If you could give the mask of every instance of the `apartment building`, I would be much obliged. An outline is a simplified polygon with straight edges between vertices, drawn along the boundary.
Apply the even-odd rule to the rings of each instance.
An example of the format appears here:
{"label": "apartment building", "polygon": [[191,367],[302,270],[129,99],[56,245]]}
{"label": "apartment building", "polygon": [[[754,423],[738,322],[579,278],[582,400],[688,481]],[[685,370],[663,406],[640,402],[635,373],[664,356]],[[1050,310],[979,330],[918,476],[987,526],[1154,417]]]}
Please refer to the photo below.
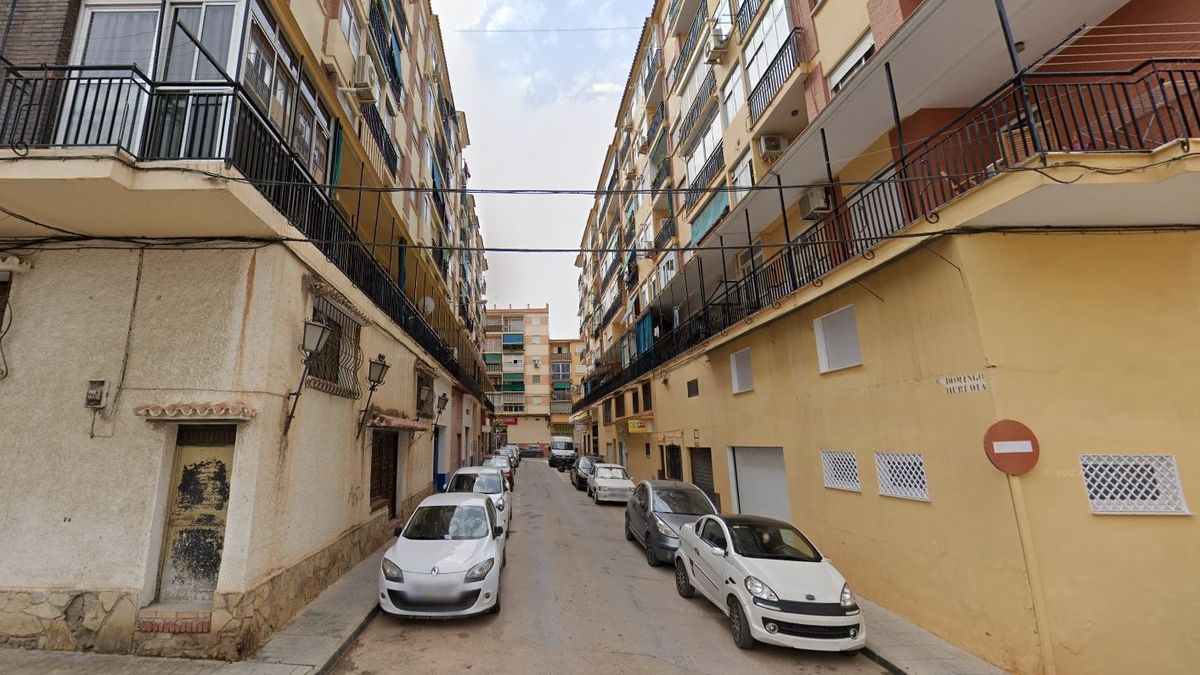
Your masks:
{"label": "apartment building", "polygon": [[578,396],[579,388],[582,382],[583,371],[580,367],[580,352],[583,342],[576,339],[550,339],[551,393],[551,435],[556,436],[575,436],[575,430],[571,418],[573,403]]}
{"label": "apartment building", "polygon": [[391,535],[389,521],[404,516],[478,446],[491,403],[482,354],[483,256],[473,201],[432,190],[466,185],[467,118],[454,104],[437,21],[427,0],[342,0],[300,3],[268,0],[197,1],[16,0],[4,14],[0,96],[0,252],[0,425],[5,469],[0,476],[0,577],[0,642],[3,646],[238,659]]}
{"label": "apartment building", "polygon": [[541,307],[509,308],[488,307],[486,311],[486,337],[484,357],[488,376],[495,391],[493,398],[495,405],[494,432],[501,435],[499,442],[522,445],[535,443],[548,445],[551,436],[552,384],[551,346],[549,320],[549,305]]}
{"label": "apartment building", "polygon": [[724,510],[791,519],[810,534],[859,592],[1011,672],[1178,672],[1200,654],[1185,633],[1200,599],[1187,563],[1200,557],[1200,534],[1185,497],[1200,488],[1194,384],[1178,375],[1200,364],[1194,336],[1199,212],[1194,194],[1200,164],[1190,152],[1200,129],[1197,4],[1183,0],[663,0],[655,3],[636,51],[581,246],[579,286],[586,380],[573,417],[591,431],[592,447],[627,464],[636,477],[684,478],[704,488]]}

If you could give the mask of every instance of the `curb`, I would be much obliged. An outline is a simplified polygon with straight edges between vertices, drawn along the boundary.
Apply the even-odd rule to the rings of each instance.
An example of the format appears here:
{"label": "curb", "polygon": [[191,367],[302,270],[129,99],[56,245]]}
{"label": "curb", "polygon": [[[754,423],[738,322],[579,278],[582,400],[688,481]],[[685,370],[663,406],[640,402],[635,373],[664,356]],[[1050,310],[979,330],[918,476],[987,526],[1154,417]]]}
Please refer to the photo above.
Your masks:
{"label": "curb", "polygon": [[865,646],[862,653],[871,660],[882,666],[893,675],[908,675],[907,671],[885,657],[869,646]]}
{"label": "curb", "polygon": [[378,615],[381,611],[378,603],[375,603],[373,607],[359,623],[351,633],[333,653],[321,664],[308,671],[316,675],[325,675],[330,672],[340,659],[350,648],[357,638],[365,629],[368,623]]}

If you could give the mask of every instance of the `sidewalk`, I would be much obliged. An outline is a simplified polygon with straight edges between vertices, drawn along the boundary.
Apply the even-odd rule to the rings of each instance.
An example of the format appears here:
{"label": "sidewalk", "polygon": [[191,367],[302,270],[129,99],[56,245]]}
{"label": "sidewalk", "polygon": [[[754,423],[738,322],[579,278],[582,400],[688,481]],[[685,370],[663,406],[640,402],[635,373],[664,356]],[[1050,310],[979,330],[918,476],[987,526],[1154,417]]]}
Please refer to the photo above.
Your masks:
{"label": "sidewalk", "polygon": [[896,673],[903,673],[907,675],[1004,675],[1004,672],[978,657],[940,638],[893,612],[859,596],[857,600],[866,620],[868,636],[866,646],[867,656]]}
{"label": "sidewalk", "polygon": [[92,675],[127,675],[133,673],[173,675],[313,675],[328,670],[378,610],[376,596],[377,576],[382,556],[390,542],[372,554],[324,591],[293,620],[272,634],[260,649],[248,659],[238,663],[70,652],[0,649],[0,673],[7,675],[85,673]]}

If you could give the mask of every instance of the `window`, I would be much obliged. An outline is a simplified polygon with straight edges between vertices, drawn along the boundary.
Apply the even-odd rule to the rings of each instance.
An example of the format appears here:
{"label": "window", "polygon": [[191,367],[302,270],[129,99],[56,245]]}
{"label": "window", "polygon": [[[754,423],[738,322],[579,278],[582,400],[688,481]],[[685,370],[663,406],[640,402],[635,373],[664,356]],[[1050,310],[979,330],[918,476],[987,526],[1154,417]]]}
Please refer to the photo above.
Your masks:
{"label": "window", "polygon": [[626,414],[625,396],[623,392],[615,396],[615,414],[617,418],[624,417]]}
{"label": "window", "polygon": [[732,390],[734,394],[750,391],[754,388],[750,349],[746,348],[732,354],[730,359]]}
{"label": "window", "polygon": [[676,271],[676,255],[674,250],[670,250],[666,255],[663,260],[659,263],[658,268],[659,282],[660,288],[665,288],[666,286],[675,275]]}
{"label": "window", "polygon": [[831,94],[836,94],[863,65],[871,58],[875,50],[875,44],[873,35],[869,30],[859,41],[839,62],[830,72],[828,80]]}
{"label": "window", "polygon": [[749,189],[753,187],[755,180],[751,153],[747,151],[734,165],[733,187],[741,189],[732,191],[731,196],[732,201],[736,202],[749,194]]}
{"label": "window", "polygon": [[612,398],[605,400],[602,405],[603,423],[606,425],[612,425]]}
{"label": "window", "polygon": [[744,90],[741,69],[735,66],[731,75],[726,82],[722,90],[722,108],[724,116],[724,123],[726,127],[733,121],[745,103],[746,97]]}
{"label": "window", "polygon": [[706,519],[700,530],[699,538],[710,545],[721,548],[726,548],[727,544],[726,538],[722,529],[716,520],[710,519]]}
{"label": "window", "polygon": [[699,394],[699,390],[698,379],[694,379],[687,382],[686,386],[687,390],[687,395],[689,398],[693,397],[697,397]]}
{"label": "window", "polygon": [[317,388],[335,395],[357,398],[360,394],[358,371],[362,361],[359,346],[359,324],[327,298],[319,297],[314,299],[313,319],[325,323],[331,331],[323,347],[310,358],[309,376],[320,382]]}
{"label": "window", "polygon": [[764,261],[763,256],[763,252],[760,238],[751,243],[751,249],[743,249],[739,251],[736,257],[737,264],[743,279],[751,276],[755,270],[762,268]]}
{"label": "window", "polygon": [[853,304],[814,320],[814,330],[816,334],[818,356],[820,372],[824,373],[863,364]]}
{"label": "window", "polygon": [[360,54],[361,33],[359,23],[353,8],[353,4],[351,0],[342,0],[340,23],[341,29],[348,41],[353,55],[356,57]]}
{"label": "window", "polygon": [[651,391],[651,386],[650,382],[644,382],[641,386],[643,409],[649,411],[653,409]]}
{"label": "window", "polygon": [[1144,455],[1084,454],[1079,457],[1085,489],[1092,512],[1100,514],[1128,513],[1135,514],[1189,514],[1185,501],[1174,455]]}
{"label": "window", "polygon": [[746,43],[743,53],[746,66],[747,82],[753,83],[752,87],[756,86],[784,43],[789,38],[790,32],[789,21],[783,0],[772,0],[762,19]]}
{"label": "window", "polygon": [[541,382],[541,375],[532,375],[531,378],[531,384],[540,384]]}
{"label": "window", "polygon": [[681,100],[681,104],[680,111],[688,111],[694,103],[697,95],[705,81],[713,71],[713,66],[705,64],[700,64],[698,60],[690,71],[680,92]]}
{"label": "window", "polygon": [[686,156],[685,182],[690,182],[697,176],[710,156],[721,147],[723,129],[720,115],[714,110],[706,123],[708,129],[699,138]]}
{"label": "window", "polygon": [[[231,4],[215,4],[209,3],[175,7],[173,22],[181,23],[198,38],[201,43],[216,59],[223,69],[227,69],[235,7]],[[168,81],[175,82],[222,79],[222,75],[196,47],[189,37],[176,27],[171,30],[171,39],[168,51],[165,75]]]}
{"label": "window", "polygon": [[885,496],[926,501],[930,500],[922,454],[916,453],[895,453],[877,452],[875,455],[879,494]]}
{"label": "window", "polygon": [[857,464],[856,455],[852,452],[822,450],[821,455],[821,460],[824,478],[824,486],[830,488],[861,492],[860,478]]}

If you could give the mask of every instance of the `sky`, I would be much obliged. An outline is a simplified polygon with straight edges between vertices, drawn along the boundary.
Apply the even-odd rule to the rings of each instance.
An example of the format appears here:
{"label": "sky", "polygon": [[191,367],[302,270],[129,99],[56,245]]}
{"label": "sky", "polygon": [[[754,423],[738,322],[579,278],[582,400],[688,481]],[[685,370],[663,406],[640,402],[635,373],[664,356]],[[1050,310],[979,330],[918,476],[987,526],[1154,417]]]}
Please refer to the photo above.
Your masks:
{"label": "sky", "polygon": [[[471,145],[465,152],[473,188],[515,188],[594,189],[612,136],[618,107],[642,24],[653,6],[653,0],[432,0],[433,11],[439,16],[456,107],[466,113]],[[488,252],[487,306],[550,306],[551,334],[555,339],[578,336],[578,269],[574,267],[575,254],[528,254]],[[591,196],[528,196],[476,195],[477,209],[486,246],[578,247],[593,200]],[[518,29],[575,28],[584,27],[640,27],[636,29],[587,32],[500,32]]]}

